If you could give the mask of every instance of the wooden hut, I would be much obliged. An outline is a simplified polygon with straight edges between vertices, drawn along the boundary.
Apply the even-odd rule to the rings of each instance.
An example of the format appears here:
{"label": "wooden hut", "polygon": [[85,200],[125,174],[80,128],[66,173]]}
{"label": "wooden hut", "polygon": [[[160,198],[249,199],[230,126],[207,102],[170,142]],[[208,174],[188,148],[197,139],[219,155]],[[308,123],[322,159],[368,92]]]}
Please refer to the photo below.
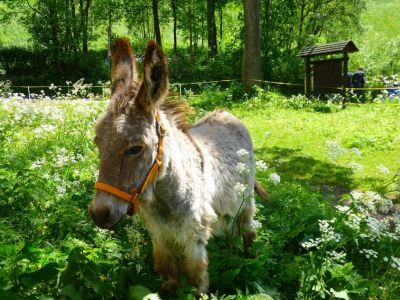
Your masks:
{"label": "wooden hut", "polygon": [[348,62],[349,58],[348,54],[359,50],[351,40],[350,40],[326,44],[309,46],[302,49],[301,50],[298,55],[304,58],[306,65],[305,88],[305,93],[307,96],[341,92],[345,98],[346,96],[346,92],[345,88],[348,87]]}

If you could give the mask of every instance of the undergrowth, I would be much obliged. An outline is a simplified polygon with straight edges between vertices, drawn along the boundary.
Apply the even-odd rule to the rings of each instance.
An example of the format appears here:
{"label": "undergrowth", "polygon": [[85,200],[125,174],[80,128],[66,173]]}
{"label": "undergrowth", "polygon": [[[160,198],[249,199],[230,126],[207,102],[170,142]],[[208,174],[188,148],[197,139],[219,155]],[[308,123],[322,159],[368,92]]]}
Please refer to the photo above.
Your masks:
{"label": "undergrowth", "polygon": [[[321,150],[327,161],[321,169],[314,168],[312,172],[321,180],[295,177],[292,172],[301,172],[301,169],[285,168],[285,152],[274,152],[278,155],[272,157],[274,132],[266,132],[258,118],[261,114],[265,119],[275,113],[296,112],[282,116],[287,118],[305,113],[309,116],[342,114],[338,102],[311,101],[301,95],[287,98],[275,93],[257,88],[250,94],[244,93],[237,85],[220,91],[209,85],[196,97],[188,97],[194,109],[193,120],[218,107],[227,108],[244,119],[248,123],[254,141],[257,159],[263,159],[269,166],[257,172],[257,177],[268,190],[271,201],[257,200],[258,236],[250,251],[252,255],[245,257],[241,240],[223,237],[213,238],[208,245],[211,299],[397,299],[400,295],[400,220],[395,208],[400,198],[399,164],[381,165],[377,173],[374,191],[359,188],[355,185],[331,198],[314,185],[325,180],[323,170],[345,170],[346,176],[337,176],[336,184],[345,184],[356,172],[356,165],[348,165],[360,155],[374,154],[382,150],[372,147],[380,142],[379,136],[370,146],[368,140],[357,134],[345,141],[346,147],[337,140],[320,141]],[[161,281],[153,269],[150,238],[139,217],[126,217],[114,232],[96,228],[86,212],[93,193],[93,184],[96,179],[98,159],[96,149],[92,141],[94,121],[105,108],[106,101],[90,99],[93,95],[76,93],[69,96],[55,94],[52,100],[44,95],[30,101],[16,95],[0,99],[0,299],[36,299],[42,297],[57,299],[142,299],[145,295],[149,299],[159,299],[157,294]],[[183,285],[177,292],[177,299],[193,299],[191,286],[182,278]],[[399,133],[394,132],[390,144],[397,150],[396,137]],[[392,109],[391,104],[375,104]],[[303,128],[294,128],[298,134],[302,133]],[[259,123],[250,125],[251,119]]]}

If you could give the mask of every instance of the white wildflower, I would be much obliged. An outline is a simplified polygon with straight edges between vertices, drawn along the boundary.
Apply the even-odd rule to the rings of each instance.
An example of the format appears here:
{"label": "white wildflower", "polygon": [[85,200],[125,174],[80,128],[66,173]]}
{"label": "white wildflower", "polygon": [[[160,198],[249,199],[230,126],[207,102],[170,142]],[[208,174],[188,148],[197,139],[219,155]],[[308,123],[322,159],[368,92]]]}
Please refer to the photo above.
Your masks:
{"label": "white wildflower", "polygon": [[264,171],[268,169],[268,165],[262,160],[257,160],[255,164],[256,164],[256,168],[260,171]]}
{"label": "white wildflower", "polygon": [[56,188],[58,196],[62,196],[66,193],[66,189],[65,186],[59,185],[58,184]]}
{"label": "white wildflower", "polygon": [[249,157],[249,153],[248,151],[244,149],[241,149],[237,151],[237,155],[238,155],[241,161],[247,160]]}
{"label": "white wildflower", "polygon": [[318,248],[318,247],[322,242],[323,241],[319,238],[315,239],[310,239],[302,243],[301,244],[302,247],[308,250],[308,249],[316,247]]}
{"label": "white wildflower", "polygon": [[375,251],[371,249],[361,249],[359,252],[360,254],[364,254],[367,259],[373,258],[377,258],[378,257],[378,253]]}
{"label": "white wildflower", "polygon": [[400,271],[400,258],[399,258],[392,256],[391,255],[392,263],[391,261],[391,266],[396,269],[398,270],[396,271]]}
{"label": "white wildflower", "polygon": [[44,124],[40,126],[32,131],[32,132],[36,134],[40,134],[44,132],[52,132],[57,128],[53,125],[48,124]]}
{"label": "white wildflower", "polygon": [[350,192],[350,194],[354,200],[360,200],[362,198],[363,194],[362,192],[355,190],[354,190]]}
{"label": "white wildflower", "polygon": [[251,224],[251,228],[252,228],[256,230],[260,229],[262,226],[261,222],[257,220],[253,220]]}
{"label": "white wildflower", "polygon": [[355,172],[362,172],[364,170],[364,166],[356,162],[349,162],[347,166],[353,170]]}
{"label": "white wildflower", "polygon": [[32,163],[30,167],[30,169],[38,169],[42,167],[46,162],[45,158],[41,158],[33,162]]}
{"label": "white wildflower", "polygon": [[241,162],[240,162],[236,165],[236,169],[239,174],[247,174],[249,173],[249,169],[247,165],[245,163]]}
{"label": "white wildflower", "polygon": [[386,236],[388,235],[390,226],[388,220],[379,220],[375,218],[368,216],[366,220],[366,223],[369,229],[367,234],[364,233],[360,235],[362,238],[367,239],[373,242],[382,240],[381,239],[381,237]]}
{"label": "white wildflower", "polygon": [[345,263],[346,259],[346,253],[341,251],[342,252],[338,252],[334,250],[330,251],[327,252],[327,253],[330,259],[337,263]]}
{"label": "white wildflower", "polygon": [[68,156],[68,151],[64,148],[59,148],[58,150],[57,148],[57,153],[55,165],[59,168],[62,167],[70,162],[73,162],[74,160],[69,154]]}
{"label": "white wildflower", "polygon": [[357,148],[356,147],[352,147],[354,148],[351,148],[351,151],[359,157],[363,156],[362,155],[361,151]]}
{"label": "white wildflower", "polygon": [[383,213],[388,213],[393,206],[393,204],[392,200],[385,198],[381,198],[381,200],[379,204],[378,205],[378,210]]}
{"label": "white wildflower", "polygon": [[242,183],[236,183],[234,187],[235,191],[239,194],[241,195],[245,192],[246,188],[246,187],[247,186]]}
{"label": "white wildflower", "polygon": [[341,236],[340,234],[335,232],[333,228],[330,224],[330,223],[334,223],[334,220],[329,220],[331,221],[325,220],[319,220],[319,227],[321,234],[321,238],[323,242],[339,242],[341,238]]}
{"label": "white wildflower", "polygon": [[389,169],[385,166],[381,164],[380,163],[377,167],[377,168],[381,173],[386,175],[390,173]]}
{"label": "white wildflower", "polygon": [[362,198],[360,200],[362,204],[366,206],[368,210],[372,212],[376,212],[377,210],[377,205],[382,201],[382,197],[377,193],[372,191],[368,191],[364,193]]}
{"label": "white wildflower", "polygon": [[272,182],[272,183],[276,185],[280,183],[280,175],[279,175],[276,173],[271,173],[269,177]]}
{"label": "white wildflower", "polygon": [[353,214],[352,213],[348,215],[348,219],[344,221],[345,225],[346,225],[353,230],[357,232],[361,230],[360,229],[361,221],[364,219],[358,216],[359,215]]}
{"label": "white wildflower", "polygon": [[345,148],[336,141],[330,140],[326,142],[327,149],[328,151],[328,155],[331,159],[336,161],[342,155],[347,153],[347,149]]}
{"label": "white wildflower", "polygon": [[338,211],[342,213],[346,213],[348,212],[350,208],[347,206],[335,205],[337,206],[335,206]]}

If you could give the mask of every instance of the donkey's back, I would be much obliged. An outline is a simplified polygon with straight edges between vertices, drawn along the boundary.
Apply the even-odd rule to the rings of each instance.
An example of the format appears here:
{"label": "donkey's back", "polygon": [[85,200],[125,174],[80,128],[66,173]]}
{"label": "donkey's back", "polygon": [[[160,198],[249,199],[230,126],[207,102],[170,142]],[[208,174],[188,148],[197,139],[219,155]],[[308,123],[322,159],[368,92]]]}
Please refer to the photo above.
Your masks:
{"label": "donkey's back", "polygon": [[[202,152],[204,161],[204,168],[203,172],[204,176],[205,188],[211,195],[212,207],[219,217],[219,219],[214,227],[215,233],[230,230],[231,226],[227,227],[230,223],[225,221],[238,215],[237,223],[239,232],[244,227],[250,228],[255,211],[254,201],[251,199],[255,183],[254,166],[254,159],[252,141],[248,131],[238,118],[223,110],[217,110],[207,115],[197,123],[194,127],[189,130],[189,133]],[[246,200],[244,204],[241,203]]]}

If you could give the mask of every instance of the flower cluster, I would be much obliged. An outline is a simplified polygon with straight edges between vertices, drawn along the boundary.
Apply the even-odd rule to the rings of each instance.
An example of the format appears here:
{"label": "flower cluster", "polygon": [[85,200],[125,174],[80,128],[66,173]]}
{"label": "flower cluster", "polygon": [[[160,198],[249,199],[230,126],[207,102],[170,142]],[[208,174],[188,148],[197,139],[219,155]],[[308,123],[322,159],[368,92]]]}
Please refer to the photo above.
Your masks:
{"label": "flower cluster", "polygon": [[378,258],[378,253],[375,251],[371,249],[363,249],[359,250],[359,252],[360,254],[364,254],[367,259],[374,258]]}
{"label": "flower cluster", "polygon": [[347,153],[347,149],[342,146],[338,141],[337,141],[330,140],[326,142],[326,145],[328,153],[328,157],[333,160],[336,161],[340,158],[339,157]]}

